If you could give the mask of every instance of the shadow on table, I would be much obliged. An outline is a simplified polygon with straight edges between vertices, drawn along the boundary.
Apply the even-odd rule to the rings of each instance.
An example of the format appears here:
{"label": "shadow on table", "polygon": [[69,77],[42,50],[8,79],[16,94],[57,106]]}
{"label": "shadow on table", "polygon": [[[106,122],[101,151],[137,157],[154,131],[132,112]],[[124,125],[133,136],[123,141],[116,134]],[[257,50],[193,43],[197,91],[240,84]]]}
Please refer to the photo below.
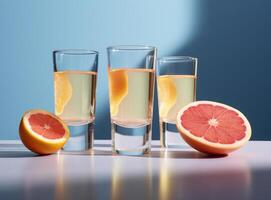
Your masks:
{"label": "shadow on table", "polygon": [[105,147],[107,148],[111,147],[111,144],[94,144],[94,148],[97,147]]}
{"label": "shadow on table", "polygon": [[[198,151],[193,150],[189,147],[185,147],[181,149],[162,149],[156,148],[160,146],[158,145],[154,146],[156,147],[152,146],[153,150],[148,154],[142,155],[131,155],[130,157],[152,158],[164,158],[185,159],[203,159],[222,158],[228,155],[210,155],[198,152]],[[116,154],[111,151],[110,145],[103,146],[99,146],[95,145],[93,150],[86,151],[80,152],[72,152],[62,151],[61,154],[66,155],[84,155],[88,156],[92,155],[97,156],[115,156],[126,157],[130,155],[126,155]],[[109,148],[105,150],[97,149],[95,147],[106,147]]]}
{"label": "shadow on table", "polygon": [[9,143],[0,143],[0,158],[16,158],[33,157],[37,157],[38,155],[34,153],[33,153],[26,148],[22,143],[16,143],[12,141]]}
{"label": "shadow on table", "polygon": [[[164,150],[156,151],[158,150],[154,151],[152,151],[148,154],[135,156],[129,156],[132,157],[151,158],[165,158],[184,159],[203,159],[222,158],[228,155],[210,155],[202,153],[192,150],[169,150],[171,151]],[[93,155],[98,156],[122,156],[126,157],[129,155],[121,155],[112,153],[112,151],[108,150],[94,150]]]}
{"label": "shadow on table", "polygon": [[76,152],[75,150],[75,152],[61,151],[61,153],[59,154],[66,155],[73,155],[88,156],[112,156],[113,154],[111,150],[102,150],[92,149],[94,150],[85,151],[79,152],[81,151]]}
{"label": "shadow on table", "polygon": [[[220,158],[225,156],[217,156],[204,154],[193,150],[190,150],[190,148],[185,148],[177,150],[175,149],[158,149],[159,145],[153,145],[152,147],[152,151],[148,154],[140,156],[135,156],[138,157],[164,158],[195,159],[201,159]],[[72,152],[66,151],[61,151],[60,154],[65,155],[70,155],[93,156],[91,155],[100,156],[128,156],[126,155],[120,155],[112,153],[110,144],[95,144],[94,149],[86,151],[76,151]],[[20,149],[16,150],[16,149],[11,150],[7,149],[5,150],[0,150],[0,158],[31,157],[36,157],[41,156],[36,154],[35,154],[25,149]],[[106,148],[104,149],[98,149],[102,147]]]}
{"label": "shadow on table", "polygon": [[32,157],[37,157],[40,156],[29,151],[0,151],[0,158],[17,158]]}
{"label": "shadow on table", "polygon": [[210,155],[202,153],[192,150],[169,150],[171,151],[166,150],[162,150],[160,151],[153,151],[148,155],[144,155],[144,157],[159,158],[172,158],[179,159],[207,159],[218,158],[222,158],[226,156],[227,155]]}

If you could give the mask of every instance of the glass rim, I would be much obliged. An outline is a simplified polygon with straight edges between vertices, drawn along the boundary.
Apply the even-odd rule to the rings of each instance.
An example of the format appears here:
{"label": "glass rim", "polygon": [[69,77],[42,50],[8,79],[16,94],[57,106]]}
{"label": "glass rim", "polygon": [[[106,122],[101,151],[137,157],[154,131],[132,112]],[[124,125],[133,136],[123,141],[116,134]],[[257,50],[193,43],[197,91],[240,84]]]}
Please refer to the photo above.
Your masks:
{"label": "glass rim", "polygon": [[61,49],[59,50],[54,50],[53,53],[54,55],[58,54],[63,55],[69,55],[73,56],[80,55],[98,55],[99,53],[98,51],[85,49]]}
{"label": "glass rim", "polygon": [[107,50],[110,51],[130,51],[145,50],[149,51],[154,50],[158,49],[157,48],[153,46],[145,45],[117,45],[115,46],[111,46],[107,47]]}
{"label": "glass rim", "polygon": [[171,63],[186,62],[190,61],[197,62],[198,58],[189,56],[167,56],[159,58],[157,60],[158,63]]}

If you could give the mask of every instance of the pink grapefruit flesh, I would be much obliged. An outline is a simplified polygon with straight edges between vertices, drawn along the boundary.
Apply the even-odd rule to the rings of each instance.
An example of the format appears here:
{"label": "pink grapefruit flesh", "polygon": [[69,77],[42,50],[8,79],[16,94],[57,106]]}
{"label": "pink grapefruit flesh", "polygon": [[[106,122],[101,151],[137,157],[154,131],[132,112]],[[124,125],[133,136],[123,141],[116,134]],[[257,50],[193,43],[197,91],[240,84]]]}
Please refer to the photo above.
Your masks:
{"label": "pink grapefruit flesh", "polygon": [[251,135],[251,127],[248,121],[244,115],[238,110],[227,105],[215,102],[207,101],[198,101],[189,104],[180,110],[177,116],[177,126],[181,135],[187,143],[196,149],[202,152],[212,154],[227,154],[241,147],[250,139]]}
{"label": "pink grapefruit flesh", "polygon": [[51,139],[57,139],[62,138],[65,134],[65,130],[60,122],[51,116],[47,114],[40,113],[36,113],[31,115],[28,120],[32,130],[38,134],[46,138]]}

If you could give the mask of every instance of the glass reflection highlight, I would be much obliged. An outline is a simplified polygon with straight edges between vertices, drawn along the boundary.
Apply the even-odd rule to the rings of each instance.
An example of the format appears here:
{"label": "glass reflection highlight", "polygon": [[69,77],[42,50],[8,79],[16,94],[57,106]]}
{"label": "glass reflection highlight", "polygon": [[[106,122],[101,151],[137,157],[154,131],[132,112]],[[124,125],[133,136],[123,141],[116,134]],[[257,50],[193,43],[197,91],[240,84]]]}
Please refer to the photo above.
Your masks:
{"label": "glass reflection highlight", "polygon": [[163,200],[165,199],[169,199],[171,195],[170,191],[171,187],[171,172],[169,169],[169,163],[170,165],[168,158],[168,154],[167,150],[162,151],[164,152],[160,152],[164,157],[165,158],[161,158],[160,162],[159,179],[159,190],[158,188],[159,194],[159,199]]}
{"label": "glass reflection highlight", "polygon": [[64,159],[60,152],[57,152],[57,171],[56,178],[55,199],[59,200],[63,200],[65,199],[64,182],[64,172],[63,169],[64,171],[63,161],[64,163],[63,159]]}
{"label": "glass reflection highlight", "polygon": [[[140,159],[140,165],[136,164],[133,168],[134,172],[129,170],[132,168],[128,167],[134,164],[127,162],[127,158],[121,157],[115,157],[112,161],[113,169],[112,167],[111,186],[111,200],[128,199],[152,199],[154,194],[153,193],[153,180],[152,167],[151,158],[145,157],[137,158],[135,159]],[[136,174],[137,170],[139,170],[144,173]]]}

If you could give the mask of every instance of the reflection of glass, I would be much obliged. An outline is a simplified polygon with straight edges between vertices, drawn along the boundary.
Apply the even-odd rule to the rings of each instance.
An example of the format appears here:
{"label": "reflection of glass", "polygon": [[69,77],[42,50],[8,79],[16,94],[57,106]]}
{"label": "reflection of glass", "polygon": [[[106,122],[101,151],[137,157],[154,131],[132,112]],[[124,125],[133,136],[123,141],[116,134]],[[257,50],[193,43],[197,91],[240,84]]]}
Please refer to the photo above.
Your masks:
{"label": "reflection of glass", "polygon": [[167,199],[171,199],[171,180],[172,182],[171,172],[169,168],[169,165],[170,163],[166,156],[167,156],[165,152],[165,158],[161,159],[160,162],[159,179],[159,199],[162,200]]}
{"label": "reflection of glass", "polygon": [[58,151],[57,158],[57,169],[56,180],[55,195],[55,199],[61,199],[59,200],[65,199],[65,184],[64,177],[64,158]]}
{"label": "reflection of glass", "polygon": [[160,126],[160,133],[161,145],[164,147],[177,147],[181,146],[185,144],[178,132],[176,126],[176,119],[178,111],[183,107],[189,103],[194,101],[196,97],[196,89],[197,67],[197,59],[190,57],[177,56],[175,57],[165,57],[158,60],[158,68],[157,70],[158,74],[157,78],[158,88],[159,110]]}
{"label": "reflection of glass", "polygon": [[151,126],[153,107],[154,75],[154,70],[156,55],[156,50],[154,47],[142,46],[117,46],[108,48],[108,66],[109,82],[110,104],[110,108],[112,128],[113,151],[117,153],[131,155],[138,155],[149,152],[150,148],[151,130]]}
{"label": "reflection of glass", "polygon": [[121,193],[121,189],[123,185],[122,184],[121,175],[121,171],[120,160],[117,158],[113,160],[112,176],[111,179],[111,199],[113,200],[117,200],[122,198],[120,198]]}
{"label": "reflection of glass", "polygon": [[112,162],[113,166],[112,171],[111,182],[111,200],[128,199],[156,199],[157,191],[153,192],[153,189],[157,189],[152,187],[153,182],[152,181],[153,176],[151,162],[152,162],[151,158],[147,158],[141,161],[139,165],[135,164],[139,162],[130,163],[132,166],[137,166],[132,169],[135,173],[131,173],[131,168],[127,168],[127,162],[128,160],[122,157],[115,157]]}
{"label": "reflection of glass", "polygon": [[54,59],[54,72],[55,100],[55,114],[58,116],[68,124],[71,134],[70,139],[64,147],[64,150],[86,150],[92,147],[93,143],[93,125],[95,117],[95,107],[96,85],[97,74],[98,52],[87,50],[62,50],[62,51],[53,51]]}
{"label": "reflection of glass", "polygon": [[[85,170],[81,170],[78,174],[78,169],[82,168],[82,162],[75,162],[74,159],[70,159],[69,155],[89,155],[89,152],[80,153],[72,152],[74,153],[69,152],[66,155],[65,151],[57,154],[57,160],[54,162],[58,165],[54,168],[52,168],[54,173],[52,175],[56,180],[52,182],[52,186],[55,185],[54,192],[54,197],[46,198],[44,199],[68,200],[79,199],[77,200],[86,199],[95,199],[99,196],[103,196],[97,192],[97,188],[101,188],[101,182],[97,181],[97,170],[95,168],[95,159],[92,155],[91,157],[87,156],[88,158],[87,160],[83,160]],[[109,190],[104,185],[103,190]],[[100,198],[103,199],[108,199],[106,198]],[[102,176],[98,176],[100,178]]]}

